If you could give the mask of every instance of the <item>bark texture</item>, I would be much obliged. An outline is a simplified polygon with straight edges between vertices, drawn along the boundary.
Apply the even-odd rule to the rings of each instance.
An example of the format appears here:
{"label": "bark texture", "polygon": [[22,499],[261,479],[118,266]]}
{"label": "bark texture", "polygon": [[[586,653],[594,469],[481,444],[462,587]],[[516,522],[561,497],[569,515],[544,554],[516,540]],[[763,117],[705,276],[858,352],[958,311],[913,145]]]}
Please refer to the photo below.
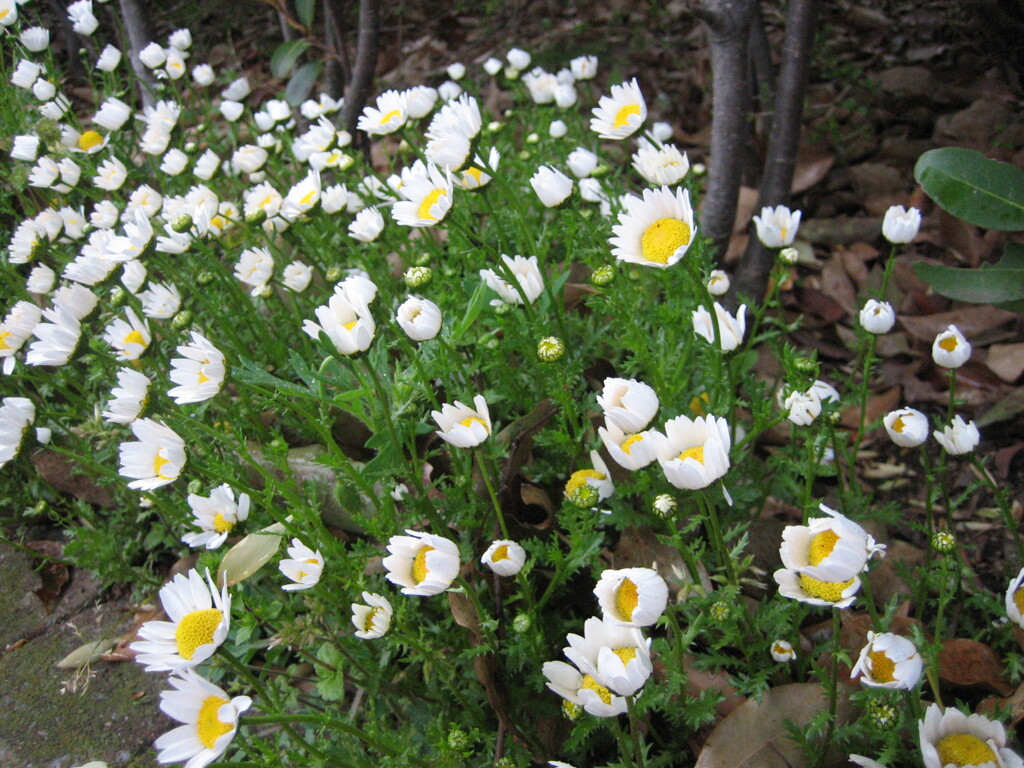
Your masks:
{"label": "bark texture", "polygon": [[[777,88],[776,101],[763,176],[760,188],[760,206],[786,205],[789,201],[800,137],[803,104],[813,40],[817,5],[816,0],[790,0]],[[737,271],[735,289],[737,294],[744,294],[758,302],[765,292],[772,265],[772,253],[763,247],[757,237],[752,234],[746,251]]]}
{"label": "bark texture", "polygon": [[128,36],[129,46],[129,56],[132,68],[138,79],[140,101],[144,107],[154,105],[155,79],[152,73],[139,59],[139,52],[152,41],[152,37],[147,17],[138,0],[119,0],[122,20]]}
{"label": "bark texture", "polygon": [[723,252],[732,231],[743,167],[744,148],[748,134],[748,120],[751,99],[747,55],[750,23],[755,9],[755,0],[705,0],[693,10],[708,28],[713,86],[712,131],[708,185],[703,204],[701,223],[705,237],[711,238],[717,253]]}
{"label": "bark texture", "polygon": [[371,91],[377,63],[380,28],[379,0],[359,0],[359,29],[357,49],[351,76],[340,118],[341,125],[352,134],[354,141],[357,137],[356,126],[358,117],[365,105]]}

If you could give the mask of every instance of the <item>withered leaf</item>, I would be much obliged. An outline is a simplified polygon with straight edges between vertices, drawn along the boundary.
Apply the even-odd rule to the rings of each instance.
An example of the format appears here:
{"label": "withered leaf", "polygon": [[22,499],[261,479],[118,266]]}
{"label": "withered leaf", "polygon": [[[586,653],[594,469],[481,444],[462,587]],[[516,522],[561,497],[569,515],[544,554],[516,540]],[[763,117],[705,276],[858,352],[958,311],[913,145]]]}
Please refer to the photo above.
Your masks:
{"label": "withered leaf", "polygon": [[968,687],[978,686],[988,691],[1006,697],[1015,690],[1004,675],[1002,662],[999,654],[987,645],[974,640],[963,638],[954,638],[943,641],[939,655],[940,679],[951,684]]}

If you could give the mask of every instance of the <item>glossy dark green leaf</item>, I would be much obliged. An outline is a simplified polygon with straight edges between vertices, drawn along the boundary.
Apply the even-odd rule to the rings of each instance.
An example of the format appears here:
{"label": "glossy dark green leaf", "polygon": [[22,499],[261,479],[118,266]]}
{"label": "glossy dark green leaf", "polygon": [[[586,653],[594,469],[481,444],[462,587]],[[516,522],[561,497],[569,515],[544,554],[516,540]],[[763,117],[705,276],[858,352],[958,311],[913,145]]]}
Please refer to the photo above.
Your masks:
{"label": "glossy dark green leaf", "polygon": [[916,179],[928,195],[942,208],[957,217],[983,228],[1010,231],[1024,230],[1024,171],[1010,164],[988,159],[980,152],[962,148],[943,148],[926,152],[919,158],[914,171]]}
{"label": "glossy dark green leaf", "polygon": [[1024,301],[1024,248],[1007,248],[1007,252],[997,264],[973,268],[956,268],[919,262],[914,265],[915,272],[939,294],[961,301],[984,304],[994,304],[1018,311],[1014,304]]}
{"label": "glossy dark green leaf", "polygon": [[298,68],[292,76],[285,90],[284,98],[291,106],[297,106],[307,99],[322,69],[322,62],[309,62]]}
{"label": "glossy dark green leaf", "polygon": [[271,58],[270,67],[272,75],[276,78],[283,78],[291,71],[296,61],[310,46],[309,40],[301,39],[284,42],[277,48]]}

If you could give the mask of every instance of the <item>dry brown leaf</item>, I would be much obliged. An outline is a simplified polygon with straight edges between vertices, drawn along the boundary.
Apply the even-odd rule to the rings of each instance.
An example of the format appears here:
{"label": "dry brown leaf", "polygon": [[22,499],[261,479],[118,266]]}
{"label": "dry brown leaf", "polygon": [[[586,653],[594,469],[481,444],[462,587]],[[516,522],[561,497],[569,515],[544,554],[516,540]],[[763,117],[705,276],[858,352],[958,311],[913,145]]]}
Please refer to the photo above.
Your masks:
{"label": "dry brown leaf", "polygon": [[1014,383],[1024,372],[1024,343],[1016,343],[1012,344],[994,344],[989,347],[986,362],[987,367],[1003,380],[1008,383]]}
{"label": "dry brown leaf", "polygon": [[909,334],[917,340],[931,344],[936,336],[953,323],[969,340],[985,332],[1017,319],[1019,314],[991,306],[964,306],[953,311],[921,316],[900,315],[900,321]]}
{"label": "dry brown leaf", "polygon": [[464,594],[450,590],[447,594],[450,608],[453,618],[458,625],[470,630],[474,638],[474,645],[479,644],[483,638],[481,628],[480,618],[471,600]]}
{"label": "dry brown leaf", "polygon": [[58,599],[69,579],[69,570],[67,565],[59,561],[63,554],[63,547],[59,542],[49,541],[39,541],[29,542],[26,546],[35,551],[45,558],[56,558],[56,560],[44,559],[44,563],[38,571],[42,584],[34,593],[42,603],[46,611],[50,612],[54,604]]}
{"label": "dry brown leaf", "polygon": [[[805,768],[809,764],[802,748],[788,737],[785,724],[787,720],[801,728],[827,707],[827,698],[821,685],[807,683],[796,683],[769,689],[759,702],[752,699],[741,705],[716,727],[698,757],[695,768]],[[842,686],[836,720],[841,723],[850,719],[853,709],[849,701],[850,686]],[[846,765],[846,756],[833,753],[823,763],[827,766]]]}
{"label": "dry brown leaf", "polygon": [[49,449],[44,448],[32,454],[31,460],[44,480],[58,490],[88,503],[103,507],[114,507],[114,500],[107,488],[96,483],[91,473],[79,462]]}
{"label": "dry brown leaf", "polygon": [[991,718],[995,718],[997,709],[1010,710],[1010,728],[1015,729],[1024,718],[1024,684],[1021,684],[1012,695],[1003,698],[993,697],[986,698],[978,706],[976,711]]}
{"label": "dry brown leaf", "polygon": [[856,304],[856,291],[846,268],[842,255],[837,251],[828,260],[822,268],[820,288],[841,305],[847,313],[852,313]]}
{"label": "dry brown leaf", "polygon": [[723,697],[715,707],[716,711],[720,717],[726,717],[746,701],[746,697],[739,693],[735,687],[730,683],[730,674],[723,670],[709,671],[698,668],[692,655],[688,654],[683,657],[683,665],[687,680],[685,691],[686,697],[695,698],[710,690],[718,691]]}
{"label": "dry brown leaf", "polygon": [[1015,690],[1004,675],[1002,662],[998,653],[985,644],[967,638],[956,638],[943,641],[939,655],[940,677],[945,682],[965,687],[978,686],[1002,696],[1008,696]]}
{"label": "dry brown leaf", "polygon": [[759,198],[759,190],[748,187],[741,187],[740,189],[737,203],[736,214],[734,221],[733,232],[737,234],[746,233],[752,222],[752,217],[755,213]]}
{"label": "dry brown leaf", "polygon": [[835,162],[835,155],[817,145],[803,144],[799,152],[797,158],[791,186],[791,194],[795,195],[803,192],[817,184],[828,174]]}
{"label": "dry brown leaf", "polygon": [[[866,428],[884,415],[897,408],[901,402],[901,388],[897,386],[889,389],[882,393],[869,398],[865,408],[866,416],[864,423]],[[841,424],[850,429],[857,429],[860,418],[860,407],[853,406],[842,411]]]}
{"label": "dry brown leaf", "polygon": [[[673,596],[683,587],[692,583],[692,579],[678,550],[674,547],[663,544],[659,541],[656,534],[650,528],[629,528],[623,531],[613,553],[613,568],[641,567],[656,569],[667,583]],[[712,589],[710,577],[698,562],[699,576],[702,585],[709,593]]]}

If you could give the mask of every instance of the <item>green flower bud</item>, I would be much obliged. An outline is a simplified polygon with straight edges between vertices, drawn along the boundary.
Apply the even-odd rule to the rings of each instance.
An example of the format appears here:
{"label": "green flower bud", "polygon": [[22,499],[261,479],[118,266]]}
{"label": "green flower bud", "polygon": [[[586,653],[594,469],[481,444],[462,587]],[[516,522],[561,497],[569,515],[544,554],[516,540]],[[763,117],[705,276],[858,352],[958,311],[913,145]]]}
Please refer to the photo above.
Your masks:
{"label": "green flower bud", "polygon": [[655,499],[652,505],[655,513],[659,516],[664,517],[669,517],[673,515],[677,508],[677,502],[670,494],[659,494]]}
{"label": "green flower bud", "polygon": [[407,269],[403,278],[406,286],[412,289],[419,289],[429,285],[433,278],[433,271],[430,267],[424,266],[412,266]]}
{"label": "green flower bud", "polygon": [[896,708],[891,704],[878,700],[872,700],[866,707],[866,714],[870,722],[877,728],[881,730],[888,730],[895,726],[899,720]]}
{"label": "green flower bud", "polygon": [[209,271],[203,271],[197,274],[195,279],[197,284],[201,286],[206,286],[213,282],[215,278],[214,274]]}
{"label": "green flower bud", "polygon": [[171,229],[176,233],[185,233],[193,226],[193,217],[187,214],[182,214],[174,218],[171,224]]}
{"label": "green flower bud", "polygon": [[933,549],[942,554],[949,554],[955,550],[957,544],[955,536],[949,531],[938,531],[931,537],[931,545]]}
{"label": "green flower bud", "polygon": [[519,613],[514,618],[512,626],[514,633],[521,634],[527,632],[532,625],[532,621],[529,615],[525,613]]}
{"label": "green flower bud", "polygon": [[793,247],[787,247],[780,250],[777,254],[777,259],[780,264],[787,266],[792,266],[797,264],[799,260],[799,253],[797,249]]}
{"label": "green flower bud", "polygon": [[572,721],[577,720],[583,711],[581,706],[572,702],[563,699],[562,704],[562,712],[565,717]]}
{"label": "green flower bud", "polygon": [[819,366],[817,361],[808,357],[796,357],[793,361],[793,366],[795,370],[811,378],[817,378],[819,371]]}
{"label": "green flower bud", "polygon": [[614,280],[615,274],[615,269],[613,265],[609,264],[605,264],[595,269],[591,276],[590,280],[592,284],[598,287],[608,286]]}
{"label": "green flower bud", "polygon": [[465,752],[471,748],[471,743],[468,735],[464,730],[453,724],[447,738],[448,747],[455,752]]}
{"label": "green flower bud", "polygon": [[537,355],[541,362],[550,363],[556,362],[562,358],[565,352],[565,345],[563,341],[557,337],[551,336],[542,338],[538,343],[537,350]]}
{"label": "green flower bud", "polygon": [[570,501],[576,506],[582,509],[588,509],[596,505],[599,501],[600,497],[597,489],[585,483],[572,490]]}
{"label": "green flower bud", "polygon": [[171,322],[172,329],[180,331],[188,327],[192,322],[193,316],[191,312],[187,310],[182,310],[175,315]]}
{"label": "green flower bud", "polygon": [[337,283],[343,278],[343,271],[341,267],[335,266],[328,269],[325,276],[327,281],[331,283]]}
{"label": "green flower bud", "polygon": [[262,224],[266,221],[267,217],[266,211],[261,208],[258,208],[244,215],[244,221],[248,224],[256,226]]}
{"label": "green flower bud", "polygon": [[126,289],[120,286],[112,288],[109,298],[112,306],[117,307],[123,306],[127,302],[128,293]]}
{"label": "green flower bud", "polygon": [[203,486],[202,482],[198,479],[194,479],[189,482],[187,490],[189,494],[199,494],[203,490]]}
{"label": "green flower bud", "polygon": [[713,619],[720,622],[728,618],[731,612],[731,608],[730,604],[721,600],[710,606],[709,611],[710,614]]}

